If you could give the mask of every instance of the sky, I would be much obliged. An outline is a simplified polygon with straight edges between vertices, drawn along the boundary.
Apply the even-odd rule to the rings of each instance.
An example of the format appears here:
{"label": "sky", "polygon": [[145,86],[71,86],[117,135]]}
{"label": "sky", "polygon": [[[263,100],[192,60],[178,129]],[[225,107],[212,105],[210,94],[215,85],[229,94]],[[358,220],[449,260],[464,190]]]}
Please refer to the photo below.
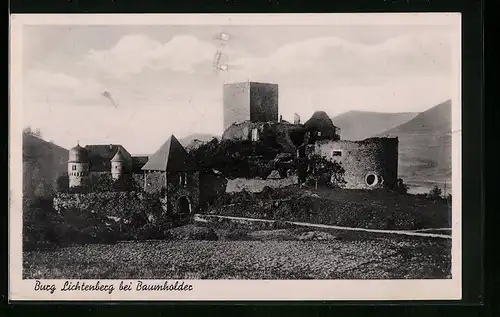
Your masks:
{"label": "sky", "polygon": [[[316,110],[324,110],[332,117],[351,110],[386,112],[421,112],[451,98],[452,65],[451,61],[452,31],[448,26],[400,25],[259,26],[167,25],[144,26],[24,25],[23,30],[23,126],[41,130],[43,138],[66,148],[79,144],[122,144],[131,154],[151,154],[173,133],[178,139],[194,133],[222,134],[223,122],[222,88],[224,83],[247,81],[269,82],[279,85],[279,113],[289,122],[297,112],[305,122]],[[223,54],[218,63],[226,68],[216,70],[214,63],[219,51]]]}

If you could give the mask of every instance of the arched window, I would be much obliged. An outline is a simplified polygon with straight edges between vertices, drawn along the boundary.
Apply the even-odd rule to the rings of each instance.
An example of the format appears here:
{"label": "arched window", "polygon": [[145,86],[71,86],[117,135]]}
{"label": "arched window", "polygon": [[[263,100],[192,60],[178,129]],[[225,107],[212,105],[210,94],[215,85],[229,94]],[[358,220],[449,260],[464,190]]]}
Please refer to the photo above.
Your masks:
{"label": "arched window", "polygon": [[255,127],[252,131],[252,141],[254,141],[254,142],[259,140],[259,135],[257,127],[256,129]]}

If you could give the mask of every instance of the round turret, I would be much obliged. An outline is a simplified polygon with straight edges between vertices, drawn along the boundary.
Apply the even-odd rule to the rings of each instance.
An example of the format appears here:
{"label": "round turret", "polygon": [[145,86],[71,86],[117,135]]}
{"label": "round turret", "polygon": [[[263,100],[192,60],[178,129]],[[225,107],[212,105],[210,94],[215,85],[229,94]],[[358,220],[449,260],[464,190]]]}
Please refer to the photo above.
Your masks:
{"label": "round turret", "polygon": [[69,187],[76,187],[87,186],[89,179],[89,170],[88,151],[84,148],[77,144],[77,146],[73,147],[69,152],[68,169]]}
{"label": "round turret", "polygon": [[119,179],[123,174],[124,170],[124,164],[126,160],[123,154],[119,149],[116,154],[115,154],[111,160],[111,170],[112,178],[115,180]]}

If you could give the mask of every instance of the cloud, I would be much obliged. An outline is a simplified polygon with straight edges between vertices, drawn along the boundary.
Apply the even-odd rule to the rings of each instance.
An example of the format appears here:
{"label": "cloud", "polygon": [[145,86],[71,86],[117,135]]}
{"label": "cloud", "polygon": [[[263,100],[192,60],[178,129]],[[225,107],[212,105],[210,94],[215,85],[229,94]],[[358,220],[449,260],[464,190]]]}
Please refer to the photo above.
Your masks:
{"label": "cloud", "polygon": [[427,75],[435,73],[444,74],[450,71],[450,59],[451,55],[450,38],[447,33],[425,34],[416,33],[395,37],[376,45],[354,43],[335,37],[320,37],[284,45],[268,56],[256,58],[242,58],[232,62],[236,73],[249,77],[277,77],[281,75],[307,75],[328,77],[361,78],[371,78],[392,76]]}
{"label": "cloud", "polygon": [[[229,70],[215,75],[212,71],[212,63],[217,49],[216,45],[185,35],[175,37],[164,43],[142,35],[126,35],[108,50],[91,50],[81,59],[80,68],[66,69],[64,73],[41,68],[26,70],[23,88],[25,106],[24,119],[42,130],[47,137],[65,146],[72,146],[77,138],[83,143],[119,142],[135,153],[152,152],[172,133],[179,137],[195,132],[222,133],[222,85],[224,81],[233,82],[243,80],[274,82],[280,85],[279,108],[285,119],[291,120],[295,111],[305,120],[316,110],[325,110],[332,116],[348,110],[404,111],[421,111],[449,98],[451,49],[447,34],[411,34],[393,38],[376,45],[360,44],[334,37],[319,37],[284,45],[267,56],[245,56],[245,52],[231,50],[231,37],[225,51],[229,58]],[[107,91],[118,106],[115,108],[103,95]]]}
{"label": "cloud", "polygon": [[95,80],[88,78],[79,78],[67,74],[40,69],[32,69],[27,71],[24,79],[23,90],[24,97],[28,100],[34,101],[47,100],[49,99],[55,102],[80,102],[96,100],[102,92],[102,86]]}
{"label": "cloud", "polygon": [[173,37],[170,41],[163,43],[143,35],[134,34],[123,36],[111,49],[98,51],[92,50],[87,54],[82,62],[82,65],[120,78],[129,75],[134,75],[148,69],[155,70],[169,70],[180,72],[193,73],[197,65],[213,61],[217,48],[216,46],[210,43],[201,41],[195,37],[187,35],[180,35]]}

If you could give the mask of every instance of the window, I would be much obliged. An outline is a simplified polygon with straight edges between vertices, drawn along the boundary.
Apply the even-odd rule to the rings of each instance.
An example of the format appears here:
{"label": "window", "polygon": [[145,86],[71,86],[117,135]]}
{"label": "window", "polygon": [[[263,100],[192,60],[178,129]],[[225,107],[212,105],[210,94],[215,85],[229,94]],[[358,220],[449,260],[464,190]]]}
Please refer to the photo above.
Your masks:
{"label": "window", "polygon": [[76,169],[76,165],[72,165],[72,170],[75,171]]}
{"label": "window", "polygon": [[366,174],[365,181],[368,186],[373,186],[383,183],[380,181],[384,181],[379,176],[373,173]]}
{"label": "window", "polygon": [[318,137],[321,137],[322,134],[321,131],[318,131],[317,134]]}
{"label": "window", "polygon": [[332,152],[332,156],[334,157],[338,157],[342,156],[342,151],[340,150],[333,150]]}
{"label": "window", "polygon": [[254,142],[259,140],[259,136],[257,128],[254,128],[252,131],[252,141],[254,141]]}
{"label": "window", "polygon": [[179,184],[182,186],[186,186],[187,184],[187,173],[183,172],[179,174]]}

